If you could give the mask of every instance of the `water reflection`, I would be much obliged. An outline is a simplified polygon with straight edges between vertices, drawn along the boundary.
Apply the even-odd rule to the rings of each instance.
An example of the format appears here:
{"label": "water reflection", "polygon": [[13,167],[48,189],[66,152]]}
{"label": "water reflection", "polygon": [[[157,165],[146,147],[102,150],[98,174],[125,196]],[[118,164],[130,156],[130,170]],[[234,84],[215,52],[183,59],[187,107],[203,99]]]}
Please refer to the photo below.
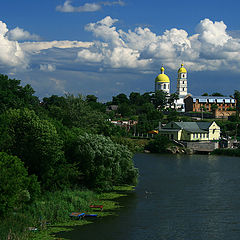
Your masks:
{"label": "water reflection", "polygon": [[190,156],[180,155],[157,155],[137,154],[134,160],[140,172],[139,184],[136,188],[136,191],[127,198],[122,199],[122,203],[125,207],[121,209],[118,217],[109,217],[99,220],[95,223],[90,225],[78,228],[71,232],[58,235],[70,239],[77,239],[120,240],[124,239],[135,240],[153,239],[172,240],[218,240],[223,239],[234,240],[239,238],[240,234],[240,194],[239,190],[240,180],[240,158],[223,157],[203,155],[194,155]]}

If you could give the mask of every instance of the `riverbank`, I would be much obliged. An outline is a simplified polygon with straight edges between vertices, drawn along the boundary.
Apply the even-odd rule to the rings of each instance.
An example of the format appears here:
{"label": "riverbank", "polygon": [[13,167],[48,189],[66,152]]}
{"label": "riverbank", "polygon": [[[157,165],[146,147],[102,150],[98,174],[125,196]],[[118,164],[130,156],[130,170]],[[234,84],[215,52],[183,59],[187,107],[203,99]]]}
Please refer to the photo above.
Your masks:
{"label": "riverbank", "polygon": [[218,149],[214,150],[211,154],[214,155],[220,155],[231,156],[240,157],[240,149]]}
{"label": "riverbank", "polygon": [[[22,211],[16,212],[1,221],[0,229],[1,239],[16,240],[34,239],[35,240],[52,240],[57,239],[54,234],[61,231],[71,231],[72,227],[84,225],[92,223],[92,222],[86,219],[80,220],[71,220],[69,217],[69,213],[74,212],[81,212],[98,215],[98,217],[103,217],[116,214],[114,211],[121,207],[117,200],[119,198],[127,195],[130,191],[134,191],[132,186],[116,186],[113,191],[105,193],[97,193],[87,190],[68,190],[45,194],[41,199],[29,207],[23,213]],[[99,205],[103,205],[103,211],[93,210],[89,207],[92,204]]]}

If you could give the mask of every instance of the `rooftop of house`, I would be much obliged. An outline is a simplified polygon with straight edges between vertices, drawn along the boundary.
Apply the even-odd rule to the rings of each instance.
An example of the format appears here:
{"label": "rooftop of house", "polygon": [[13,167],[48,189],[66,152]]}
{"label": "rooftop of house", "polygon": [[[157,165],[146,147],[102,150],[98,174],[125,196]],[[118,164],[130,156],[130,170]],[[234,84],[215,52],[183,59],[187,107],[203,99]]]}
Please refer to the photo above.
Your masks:
{"label": "rooftop of house", "polygon": [[195,132],[202,133],[207,132],[209,128],[212,124],[214,122],[171,122],[167,124],[162,128],[163,132],[164,130],[166,131],[173,130],[178,131],[182,129],[183,129],[188,132],[197,133]]}
{"label": "rooftop of house", "polygon": [[193,98],[193,102],[196,102],[197,99],[199,102],[211,102],[216,103],[214,102],[221,103],[223,102],[228,103],[235,103],[235,99],[231,98],[233,97],[213,96],[191,96],[189,97]]}

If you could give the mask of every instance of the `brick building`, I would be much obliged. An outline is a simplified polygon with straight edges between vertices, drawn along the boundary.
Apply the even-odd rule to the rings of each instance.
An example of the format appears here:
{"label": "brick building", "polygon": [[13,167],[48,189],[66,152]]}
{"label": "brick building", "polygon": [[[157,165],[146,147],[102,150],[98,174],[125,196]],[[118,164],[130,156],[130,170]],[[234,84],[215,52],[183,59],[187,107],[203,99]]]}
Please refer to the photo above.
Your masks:
{"label": "brick building", "polygon": [[201,112],[202,110],[210,112],[213,110],[212,107],[214,105],[218,107],[217,110],[222,112],[226,111],[230,111],[236,108],[236,100],[230,97],[226,97],[206,96],[186,96],[184,100],[186,113],[187,112],[191,111],[196,112]]}

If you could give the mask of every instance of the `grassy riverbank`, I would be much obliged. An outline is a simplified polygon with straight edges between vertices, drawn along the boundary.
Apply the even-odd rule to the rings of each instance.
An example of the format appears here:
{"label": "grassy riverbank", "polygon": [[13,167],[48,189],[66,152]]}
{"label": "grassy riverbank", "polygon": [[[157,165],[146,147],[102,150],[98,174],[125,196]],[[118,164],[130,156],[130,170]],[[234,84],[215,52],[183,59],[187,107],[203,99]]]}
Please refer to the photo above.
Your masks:
{"label": "grassy riverbank", "polygon": [[[71,231],[73,226],[89,224],[92,222],[86,219],[78,221],[79,220],[72,220],[68,217],[70,212],[82,212],[91,214],[96,213],[101,217],[116,214],[113,210],[117,208],[121,207],[116,199],[123,196],[127,196],[128,192],[133,190],[133,187],[129,186],[122,186],[120,187],[114,187],[113,192],[101,193],[98,194],[88,190],[71,190],[59,191],[52,193],[47,193],[40,199],[30,206],[24,211],[17,211],[1,220],[0,231],[1,239],[16,240],[32,239],[37,240],[45,240],[56,239],[53,234],[62,231]],[[104,205],[103,211],[93,210],[89,208],[89,204]],[[37,231],[29,231],[29,227],[37,228]]]}
{"label": "grassy riverbank", "polygon": [[217,149],[213,151],[212,154],[215,155],[220,155],[231,156],[240,157],[240,149]]}

